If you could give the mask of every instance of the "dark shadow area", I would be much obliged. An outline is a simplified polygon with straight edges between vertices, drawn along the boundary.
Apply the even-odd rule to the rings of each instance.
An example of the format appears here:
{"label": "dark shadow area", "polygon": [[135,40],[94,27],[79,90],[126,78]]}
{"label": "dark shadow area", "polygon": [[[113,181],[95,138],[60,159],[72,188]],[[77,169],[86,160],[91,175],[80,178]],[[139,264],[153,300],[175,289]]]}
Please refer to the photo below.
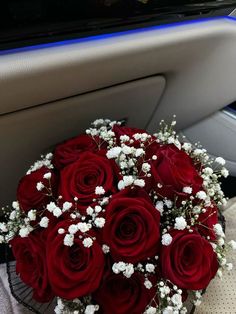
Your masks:
{"label": "dark shadow area", "polygon": [[226,197],[231,198],[236,196],[236,177],[233,177],[231,176],[226,179],[223,179],[222,182],[222,189],[226,196]]}

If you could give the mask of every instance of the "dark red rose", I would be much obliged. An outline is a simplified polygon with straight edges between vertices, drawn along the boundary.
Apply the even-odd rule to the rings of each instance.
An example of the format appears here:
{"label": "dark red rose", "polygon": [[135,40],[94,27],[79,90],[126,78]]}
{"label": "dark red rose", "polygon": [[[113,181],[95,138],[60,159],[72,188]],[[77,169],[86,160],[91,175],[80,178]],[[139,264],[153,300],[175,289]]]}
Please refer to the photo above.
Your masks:
{"label": "dark red rose", "polygon": [[61,173],[61,177],[59,189],[59,194],[62,195],[63,201],[68,201],[73,202],[75,196],[78,198],[78,209],[83,211],[94,202],[92,201],[99,196],[95,194],[95,190],[97,186],[102,186],[106,194],[115,191],[116,182],[116,176],[115,172],[117,167],[113,160],[109,160],[105,157],[89,152],[84,152],[77,161],[69,165],[62,169]]}
{"label": "dark red rose", "polygon": [[48,274],[46,262],[45,238],[42,231],[35,231],[25,238],[16,237],[10,242],[16,261],[16,271],[19,275],[22,281],[33,289],[33,298],[37,301],[43,303],[49,302],[54,296],[52,292],[48,277]]}
{"label": "dark red rose", "polygon": [[[144,134],[148,133],[144,130],[142,129],[128,127],[124,126],[114,125],[112,130],[115,134],[117,141],[118,144],[120,144],[120,136],[125,135],[126,135],[133,139],[134,140],[134,138],[132,138],[133,135],[137,133],[142,133],[140,134],[146,133]],[[136,141],[133,141],[135,142],[131,145],[136,146]]]}
{"label": "dark red rose", "polygon": [[132,137],[134,134],[139,133],[148,133],[145,130],[137,128],[128,127],[124,126],[120,126],[116,124],[115,126],[114,124],[112,131],[113,129],[113,131],[116,135],[117,137],[118,135],[118,139],[121,135],[126,135],[130,137]]}
{"label": "dark red rose", "polygon": [[[17,200],[19,201],[20,207],[23,211],[27,211],[31,209],[41,209],[53,198],[49,194],[49,189],[51,188],[54,195],[56,192],[57,186],[56,177],[52,171],[45,167],[43,167],[25,176],[20,180],[17,191]],[[38,182],[42,182],[45,187],[39,191],[36,186]],[[43,178],[46,173],[51,173],[51,178],[50,180]]]}
{"label": "dark red rose", "polygon": [[[136,139],[132,136],[135,134],[148,134],[146,130],[135,128],[128,127],[124,126],[114,125],[112,130],[114,131],[117,141],[118,144],[120,144],[120,136],[125,135],[129,136],[133,141],[132,146],[136,147],[136,148],[140,147],[140,140],[134,140]],[[149,135],[149,137],[147,141],[145,141],[145,146],[146,158],[148,155],[148,158],[153,155],[152,152],[156,151],[159,146],[161,146],[157,143],[157,139],[155,136],[151,135]]]}
{"label": "dark red rose", "polygon": [[158,245],[160,234],[160,215],[153,205],[148,196],[143,190],[131,190],[127,189],[115,195],[107,206],[105,216],[106,222],[103,231],[103,242],[109,246],[110,248],[112,258],[116,261],[123,261],[133,263],[141,261],[154,256],[158,253]]}
{"label": "dark red rose", "polygon": [[102,313],[107,314],[125,314],[129,313],[136,314],[140,314],[144,312],[146,307],[151,301],[155,294],[156,290],[155,288],[147,289],[144,285],[144,278],[142,275],[135,273],[129,278],[127,278],[122,275],[118,275],[111,273],[104,276],[103,282],[100,288],[95,292],[93,296],[96,302],[100,305]]}
{"label": "dark red rose", "polygon": [[147,160],[152,159],[153,155],[156,155],[158,150],[159,150],[161,146],[160,145],[157,141],[155,137],[153,135],[151,141],[150,139],[150,144],[146,147],[145,152],[145,159]]}
{"label": "dark red rose", "polygon": [[218,267],[217,257],[210,243],[201,236],[197,231],[193,230],[191,234],[188,230],[179,231],[173,229],[170,233],[172,237],[172,241],[170,245],[166,246],[162,246],[161,255],[160,253],[162,272],[163,277],[169,279],[174,284],[183,289],[192,290],[200,290],[205,289],[216,274]]}
{"label": "dark red rose", "polygon": [[57,169],[61,169],[65,167],[67,165],[72,163],[76,161],[84,151],[89,151],[94,152],[98,150],[102,147],[104,147],[104,142],[101,146],[101,140],[98,138],[93,139],[92,137],[88,135],[83,134],[68,140],[58,145],[57,146],[55,150],[53,159],[53,163]]}
{"label": "dark red rose", "polygon": [[218,223],[218,209],[215,204],[211,206],[205,208],[206,212],[200,214],[198,219],[197,226],[198,232],[203,236],[210,239],[211,241],[215,241],[216,239],[216,235],[214,231],[214,225]]}
{"label": "dark red rose", "polygon": [[63,228],[67,231],[71,222],[67,220],[59,223],[49,234],[46,248],[47,252],[47,262],[49,278],[53,292],[58,296],[65,299],[70,300],[88,295],[98,288],[103,274],[104,266],[104,254],[101,247],[99,245],[95,239],[92,246],[88,248],[84,246],[80,237],[81,233],[77,232],[74,236],[74,243],[71,247],[64,245],[64,240],[65,234],[58,234],[58,229]]}
{"label": "dark red rose", "polygon": [[151,161],[151,172],[153,180],[153,185],[156,186],[159,182],[162,186],[162,188],[157,188],[158,194],[173,200],[177,196],[181,199],[188,198],[189,194],[184,193],[183,190],[184,187],[192,187],[192,194],[196,194],[200,190],[202,186],[203,180],[200,176],[195,168],[192,160],[185,152],[178,149],[175,145],[171,144],[172,145],[164,145],[159,148],[155,153],[157,160]]}

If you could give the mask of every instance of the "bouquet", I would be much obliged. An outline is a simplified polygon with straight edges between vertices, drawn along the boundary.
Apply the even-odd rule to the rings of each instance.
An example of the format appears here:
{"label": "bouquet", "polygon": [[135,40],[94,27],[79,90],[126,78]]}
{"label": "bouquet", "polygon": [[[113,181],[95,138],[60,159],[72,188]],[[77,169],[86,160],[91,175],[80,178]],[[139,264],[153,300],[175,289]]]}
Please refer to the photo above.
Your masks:
{"label": "bouquet", "polygon": [[219,219],[220,212],[219,207],[225,204],[226,200],[220,186],[219,177],[228,175],[223,158],[211,159],[203,148],[180,140],[173,128],[176,122],[172,122],[170,126],[161,121],[159,131],[151,135],[144,130],[122,126],[120,121],[111,121],[107,119],[97,119],[85,133],[62,143],[56,146],[53,153],[46,154],[33,164],[19,183],[17,191],[17,201],[13,201],[12,208],[4,208],[5,221],[0,224],[0,242],[9,242],[16,260],[16,272],[20,278],[33,292],[32,298],[42,304],[57,299],[56,313],[153,314],[161,313],[166,314],[188,313],[184,302],[189,297],[194,305],[200,304],[202,294],[215,275],[222,276],[222,270],[231,270],[233,265],[226,260],[226,251],[230,248],[236,248],[236,242],[232,241],[225,243],[225,234]]}

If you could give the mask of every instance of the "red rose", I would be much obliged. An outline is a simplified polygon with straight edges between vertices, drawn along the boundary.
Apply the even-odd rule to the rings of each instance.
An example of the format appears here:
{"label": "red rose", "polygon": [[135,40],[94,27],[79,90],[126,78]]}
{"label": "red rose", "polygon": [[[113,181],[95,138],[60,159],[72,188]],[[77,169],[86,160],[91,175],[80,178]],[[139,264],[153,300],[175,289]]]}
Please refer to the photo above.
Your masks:
{"label": "red rose", "polygon": [[214,205],[211,206],[206,208],[205,207],[206,212],[200,214],[198,219],[197,226],[196,224],[199,233],[203,236],[207,238],[208,236],[211,241],[215,241],[216,239],[216,235],[214,229],[214,225],[218,223],[218,208]]}
{"label": "red rose", "polygon": [[[135,139],[131,137],[135,134],[138,133],[144,134],[143,133],[147,134],[147,132],[146,131],[141,129],[128,127],[124,126],[114,125],[112,130],[115,134],[117,141],[118,144],[120,144],[120,136],[125,135],[126,135],[133,139],[133,140]],[[136,147],[136,146],[138,143],[139,142],[135,141],[134,142],[132,145]]]}
{"label": "red rose", "polygon": [[115,195],[107,206],[105,216],[106,222],[103,231],[103,242],[110,247],[111,255],[114,260],[135,263],[154,256],[158,253],[158,245],[160,234],[160,215],[153,205],[148,196],[143,190],[131,190],[127,189]]}
{"label": "red rose", "polygon": [[122,275],[111,274],[106,275],[103,280],[103,282],[99,289],[95,292],[93,296],[95,300],[101,307],[102,313],[107,314],[125,314],[130,313],[135,314],[139,314],[144,312],[146,307],[151,301],[155,294],[156,290],[155,288],[147,289],[144,285],[144,277],[141,275],[136,273],[131,276],[131,278],[126,278]]}
{"label": "red rose", "polygon": [[63,168],[67,165],[72,163],[76,161],[84,151],[89,151],[94,152],[98,150],[100,146],[100,140],[98,139],[94,139],[90,136],[83,134],[68,140],[58,145],[57,146],[55,150],[53,159],[53,163],[57,169],[61,169]]}
{"label": "red rose", "polygon": [[131,137],[135,134],[138,133],[142,133],[140,134],[144,133],[146,134],[147,132],[145,130],[141,129],[128,127],[124,126],[120,126],[116,124],[115,126],[114,124],[112,131],[113,129],[113,131],[116,135],[118,138],[118,140],[121,135],[126,135],[130,137]]}
{"label": "red rose", "polygon": [[81,234],[78,231],[74,236],[74,243],[71,247],[64,245],[64,240],[65,234],[58,234],[58,229],[62,228],[67,231],[71,221],[62,221],[49,233],[46,250],[47,250],[47,262],[49,278],[53,292],[60,297],[69,300],[88,295],[98,288],[103,274],[104,266],[104,254],[101,248],[95,239],[91,247],[87,248],[82,244],[83,239],[79,239]]}
{"label": "red rose", "polygon": [[[55,193],[56,187],[56,178],[53,172],[49,168],[43,167],[25,176],[20,180],[17,191],[17,199],[19,202],[21,210],[27,211],[31,209],[41,209],[53,198],[49,194],[49,189],[52,188],[53,193]],[[38,182],[42,182],[45,187],[39,191],[36,186]],[[45,173],[51,173],[51,179],[49,180],[44,178]]]}
{"label": "red rose", "polygon": [[193,229],[191,234],[188,230],[179,231],[173,230],[170,233],[172,240],[171,244],[167,246],[162,246],[161,255],[160,253],[162,272],[163,277],[169,279],[174,284],[183,289],[192,290],[200,290],[205,289],[216,274],[218,267],[217,257],[210,243],[198,234],[199,233]]}
{"label": "red rose", "polygon": [[175,196],[179,196],[180,199],[187,198],[189,197],[189,194],[184,193],[183,190],[184,187],[192,187],[192,194],[196,194],[200,190],[202,186],[203,180],[198,173],[194,165],[192,160],[185,152],[178,149],[175,145],[171,144],[172,145],[164,145],[159,148],[155,153],[157,160],[151,160],[151,172],[153,179],[153,184],[156,186],[159,182],[162,186],[162,188],[157,188],[158,194],[171,199],[174,199]]}
{"label": "red rose", "polygon": [[36,301],[44,303],[49,302],[54,296],[52,292],[51,287],[49,283],[46,262],[46,257],[45,242],[43,232],[36,231],[32,233],[26,238],[16,237],[10,242],[16,261],[16,271],[19,275],[22,281],[33,289],[33,297]]}
{"label": "red rose", "polygon": [[114,170],[116,166],[114,160],[110,161],[105,157],[95,154],[91,152],[85,152],[81,154],[79,160],[69,165],[62,169],[61,173],[61,177],[59,189],[59,194],[62,195],[63,200],[72,202],[76,196],[78,199],[78,209],[83,210],[93,203],[93,199],[98,198],[98,195],[95,194],[95,190],[97,186],[102,186],[106,193],[112,192],[115,190],[114,186],[116,185],[115,180],[115,175]]}

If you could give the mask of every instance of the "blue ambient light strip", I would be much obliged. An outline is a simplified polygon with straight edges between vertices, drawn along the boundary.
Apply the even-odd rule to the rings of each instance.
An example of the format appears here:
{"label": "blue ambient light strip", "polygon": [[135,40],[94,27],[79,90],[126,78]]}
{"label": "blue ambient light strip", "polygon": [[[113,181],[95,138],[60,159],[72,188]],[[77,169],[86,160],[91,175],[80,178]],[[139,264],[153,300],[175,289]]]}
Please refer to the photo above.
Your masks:
{"label": "blue ambient light strip", "polygon": [[97,35],[86,37],[75,39],[71,39],[55,42],[40,44],[29,46],[4,50],[0,51],[0,55],[4,55],[14,53],[35,50],[42,49],[67,45],[86,42],[95,41],[124,36],[122,35],[135,34],[156,30],[176,27],[185,25],[189,25],[199,23],[203,23],[216,20],[232,20],[236,23],[236,17],[226,16],[221,17],[203,18],[195,20],[178,22],[167,24],[139,28],[131,30],[117,32]]}

